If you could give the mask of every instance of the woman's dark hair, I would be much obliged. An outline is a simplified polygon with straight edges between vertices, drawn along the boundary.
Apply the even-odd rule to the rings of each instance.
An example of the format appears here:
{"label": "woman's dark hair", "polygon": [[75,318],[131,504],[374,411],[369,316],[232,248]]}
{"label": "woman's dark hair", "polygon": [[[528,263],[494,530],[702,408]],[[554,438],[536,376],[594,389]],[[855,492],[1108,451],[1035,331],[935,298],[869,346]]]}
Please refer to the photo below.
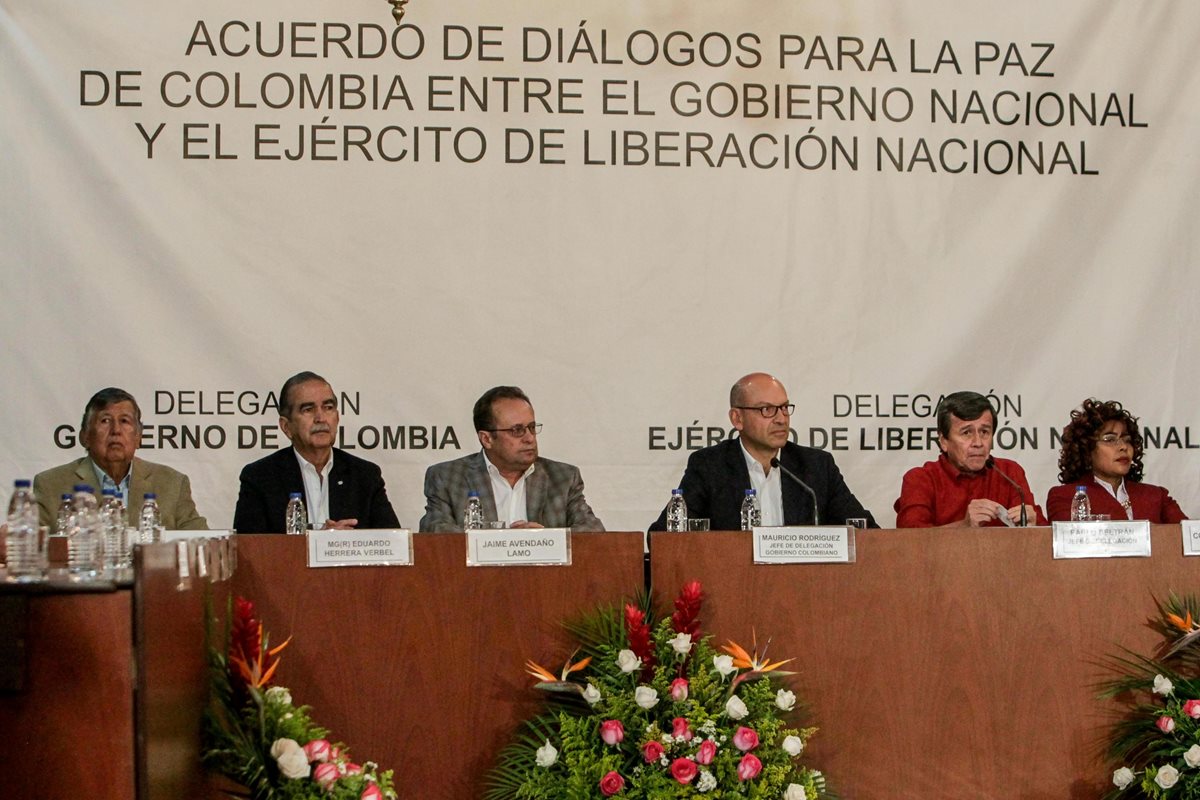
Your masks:
{"label": "woman's dark hair", "polygon": [[1071,421],[1063,431],[1059,463],[1059,479],[1061,483],[1071,483],[1092,474],[1092,454],[1098,443],[1100,431],[1107,422],[1118,421],[1125,423],[1126,434],[1130,437],[1133,451],[1131,467],[1125,479],[1136,482],[1141,480],[1143,473],[1143,439],[1140,433],[1136,418],[1115,401],[1100,401],[1090,397],[1083,402],[1080,408],[1071,412]]}

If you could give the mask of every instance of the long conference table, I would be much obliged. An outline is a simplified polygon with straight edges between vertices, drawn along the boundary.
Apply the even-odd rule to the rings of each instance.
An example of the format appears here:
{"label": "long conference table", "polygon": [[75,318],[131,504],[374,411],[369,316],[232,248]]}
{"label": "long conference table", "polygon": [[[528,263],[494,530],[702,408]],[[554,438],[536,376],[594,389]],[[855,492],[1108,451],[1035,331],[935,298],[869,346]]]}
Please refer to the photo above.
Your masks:
{"label": "long conference table", "polygon": [[[744,644],[769,641],[772,659],[792,657],[793,683],[819,730],[805,756],[844,798],[1082,798],[1102,796],[1110,779],[1102,742],[1116,710],[1096,697],[1096,684],[1106,676],[1099,660],[1123,647],[1149,654],[1158,639],[1145,625],[1156,597],[1194,592],[1200,563],[1182,556],[1180,526],[1154,526],[1151,558],[1052,560],[1050,530],[860,530],[853,564],[753,565],[749,537],[739,532],[651,534],[649,565],[652,586],[665,605],[686,580],[700,579],[708,597],[701,620],[705,633]],[[309,569],[302,538],[239,534],[233,579],[210,586],[218,609],[229,592],[254,600],[274,643],[293,635],[276,678],[355,754],[394,770],[403,797],[472,799],[498,751],[542,699],[522,669],[527,658],[553,668],[571,653],[560,621],[603,603],[619,603],[644,585],[643,533],[575,534],[572,565],[559,567],[467,567],[464,534],[415,534],[413,566]],[[155,600],[150,590],[135,604],[116,592],[111,623],[72,626],[68,641],[43,625],[72,600],[57,598],[53,615],[42,614],[31,598],[26,647],[35,663],[57,663],[66,650],[108,654],[88,668],[111,670],[125,657],[157,667],[135,681],[144,701],[123,708],[113,744],[107,757],[116,787],[137,786],[137,798],[216,797],[212,784],[197,788],[191,764],[199,747],[185,732],[199,729],[195,682],[203,670],[198,601]],[[28,729],[30,715],[71,713],[52,696],[80,698],[96,676],[60,670],[53,686],[34,685],[22,693],[0,693],[0,726],[7,730],[58,731],[44,722]],[[68,752],[32,734],[0,751],[0,766],[9,775],[35,753],[86,761],[87,751]],[[128,709],[182,697],[172,714],[138,712],[129,726]],[[48,785],[43,771],[36,797],[68,796],[72,784]],[[100,722],[76,715],[76,738]],[[135,606],[133,637],[119,622]],[[170,611],[171,623],[149,619],[155,607]],[[129,689],[127,676],[107,689],[118,696]],[[62,775],[89,775],[86,765]]]}

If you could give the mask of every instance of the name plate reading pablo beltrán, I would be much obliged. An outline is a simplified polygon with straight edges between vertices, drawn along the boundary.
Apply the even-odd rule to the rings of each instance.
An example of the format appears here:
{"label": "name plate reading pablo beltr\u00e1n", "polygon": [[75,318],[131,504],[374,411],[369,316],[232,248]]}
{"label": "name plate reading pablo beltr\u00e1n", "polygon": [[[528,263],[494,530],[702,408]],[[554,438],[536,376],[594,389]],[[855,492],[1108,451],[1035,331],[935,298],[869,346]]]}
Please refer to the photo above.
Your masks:
{"label": "name plate reading pablo beltr\u00e1n", "polygon": [[855,549],[854,528],[849,526],[788,526],[784,527],[755,527],[752,532],[753,548],[753,560],[755,564],[838,563],[850,563],[855,561]]}
{"label": "name plate reading pablo beltr\u00e1n", "polygon": [[1193,556],[1200,555],[1200,520],[1185,520],[1181,522],[1183,547],[1183,554],[1186,556]]}
{"label": "name plate reading pablo beltr\u00e1n", "polygon": [[570,530],[566,528],[525,528],[521,529],[492,529],[470,530],[466,531],[467,547],[467,566],[539,566],[571,564]]}
{"label": "name plate reading pablo beltr\u00e1n", "polygon": [[1053,522],[1053,559],[1125,557],[1149,557],[1151,553],[1150,524],[1144,520],[1118,520],[1112,521],[1078,522]]}
{"label": "name plate reading pablo beltr\u00e1n", "polygon": [[411,529],[391,530],[311,530],[307,533],[308,567],[377,566],[411,566],[413,562]]}
{"label": "name plate reading pablo beltr\u00e1n", "polygon": [[229,539],[233,534],[233,530],[164,530],[162,533],[162,541],[167,542],[174,542],[184,539]]}

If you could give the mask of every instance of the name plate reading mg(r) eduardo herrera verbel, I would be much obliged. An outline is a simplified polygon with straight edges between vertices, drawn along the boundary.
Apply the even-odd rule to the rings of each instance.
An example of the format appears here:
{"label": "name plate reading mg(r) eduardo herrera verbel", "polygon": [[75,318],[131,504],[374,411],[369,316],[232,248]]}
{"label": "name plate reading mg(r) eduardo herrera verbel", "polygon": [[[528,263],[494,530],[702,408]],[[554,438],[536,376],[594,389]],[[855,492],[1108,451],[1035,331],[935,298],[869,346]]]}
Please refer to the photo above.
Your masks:
{"label": "name plate reading mg(r) eduardo herrera verbel", "polygon": [[309,568],[349,566],[411,566],[413,562],[411,530],[406,529],[390,530],[313,530],[307,532],[308,564]]}
{"label": "name plate reading mg(r) eduardo herrera verbel", "polygon": [[855,561],[855,528],[848,526],[787,526],[783,527],[755,527],[752,532],[753,546],[753,560],[755,564],[836,563],[850,563]]}
{"label": "name plate reading mg(r) eduardo herrera verbel", "polygon": [[1113,521],[1073,522],[1053,522],[1053,559],[1123,557],[1149,557],[1151,553],[1150,524],[1144,520],[1117,520]]}
{"label": "name plate reading mg(r) eduardo herrera verbel", "polygon": [[467,566],[537,566],[568,565],[572,563],[569,528],[524,528],[520,529],[474,529],[466,531],[467,545]]}

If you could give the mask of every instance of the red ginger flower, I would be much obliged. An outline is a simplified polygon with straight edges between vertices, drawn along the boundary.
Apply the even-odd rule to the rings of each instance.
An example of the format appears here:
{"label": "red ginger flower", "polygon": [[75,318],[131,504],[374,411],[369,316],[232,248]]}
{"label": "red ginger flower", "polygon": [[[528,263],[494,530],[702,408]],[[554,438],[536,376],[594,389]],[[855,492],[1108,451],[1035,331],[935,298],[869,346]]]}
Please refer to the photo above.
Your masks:
{"label": "red ginger flower", "polygon": [[700,582],[693,579],[684,585],[674,603],[675,611],[672,615],[672,627],[678,633],[688,633],[694,641],[700,639],[700,629],[699,614],[704,598]]}
{"label": "red ginger flower", "polygon": [[270,661],[289,644],[290,638],[282,644],[266,651],[261,622],[255,615],[254,605],[251,601],[238,597],[235,601],[231,631],[230,651],[228,657],[231,681],[236,692],[245,692],[248,687],[261,688],[269,683],[279,664],[279,660]]}
{"label": "red ginger flower", "polygon": [[645,620],[645,612],[632,604],[625,604],[625,624],[630,648],[643,662],[643,671],[648,671],[654,664],[654,651],[651,642],[651,631],[650,626]]}

